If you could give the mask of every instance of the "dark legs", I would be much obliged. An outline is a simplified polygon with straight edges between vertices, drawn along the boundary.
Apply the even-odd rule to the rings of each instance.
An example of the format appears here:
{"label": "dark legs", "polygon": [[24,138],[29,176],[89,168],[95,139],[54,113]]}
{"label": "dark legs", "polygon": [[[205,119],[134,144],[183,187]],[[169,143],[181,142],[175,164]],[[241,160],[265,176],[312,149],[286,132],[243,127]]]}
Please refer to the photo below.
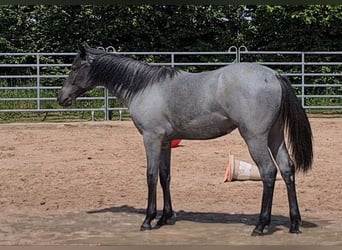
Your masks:
{"label": "dark legs", "polygon": [[148,230],[152,229],[151,223],[155,218],[157,213],[156,202],[156,193],[158,177],[158,173],[160,176],[160,182],[163,190],[164,200],[164,207],[162,216],[158,222],[156,226],[163,226],[161,225],[172,223],[171,218],[173,214],[171,202],[171,198],[169,186],[170,184],[170,168],[171,148],[171,144],[170,142],[162,144],[160,139],[155,136],[144,135],[144,142],[146,150],[147,160],[147,173],[148,195],[148,204],[146,212],[146,217],[141,227],[141,230]]}
{"label": "dark legs", "polygon": [[259,168],[261,178],[263,183],[263,187],[262,204],[258,222],[252,233],[253,236],[258,235],[262,235],[264,228],[270,224],[271,218],[271,213],[273,197],[275,181],[277,170],[268,151],[267,136],[251,137],[244,136],[249,149],[249,151],[253,159]]}
{"label": "dark legs", "polygon": [[269,134],[256,135],[250,132],[253,130],[240,129],[240,132],[247,144],[251,155],[253,159],[259,168],[259,169],[263,184],[263,192],[261,209],[258,222],[252,234],[253,235],[262,235],[265,227],[270,224],[271,218],[271,212],[275,180],[277,172],[277,168],[272,159],[269,150],[271,151],[286,185],[288,197],[290,218],[291,223],[290,226],[290,233],[300,233],[299,226],[301,219],[297,199],[295,185],[295,167],[288,153],[284,140],[284,135],[282,127],[278,120],[270,130]]}
{"label": "dark legs", "polygon": [[290,225],[290,233],[300,233],[299,226],[300,221],[301,223],[301,218],[298,205],[296,193],[295,182],[295,167],[293,163],[288,154],[284,141],[283,140],[276,155],[276,160],[280,169],[282,177],[285,182],[287,189],[288,198],[291,224]]}
{"label": "dark legs", "polygon": [[[295,168],[293,163],[289,156],[285,143],[282,130],[275,124],[268,135],[267,133],[257,135],[246,129],[239,129],[248,146],[249,151],[253,159],[259,168],[260,173],[263,185],[263,191],[261,209],[258,222],[253,231],[252,235],[262,235],[265,227],[269,225],[271,221],[271,214],[275,181],[277,172],[277,168],[272,159],[269,149],[274,156],[282,176],[286,184],[288,196],[291,223],[290,228],[290,233],[300,233],[299,226],[301,219],[298,206],[295,185]],[[146,217],[141,227],[141,230],[148,230],[152,229],[151,223],[156,217],[157,212],[156,205],[156,190],[159,175],[161,184],[163,191],[164,201],[163,214],[157,223],[157,227],[167,224],[174,224],[170,190],[170,170],[171,148],[171,142],[163,143],[161,138],[156,135],[144,135],[144,140],[147,158],[148,203],[146,213]]]}
{"label": "dark legs", "polygon": [[258,166],[263,183],[263,190],[262,205],[259,220],[252,234],[253,235],[261,235],[265,226],[269,225],[271,218],[271,212],[273,195],[275,180],[277,169],[269,153],[265,153],[265,145],[267,145],[275,159],[286,185],[288,197],[290,218],[291,223],[289,233],[300,233],[299,226],[301,219],[297,199],[295,185],[295,167],[288,153],[284,140],[284,135],[278,124],[275,124],[267,138],[266,136],[254,137],[246,141],[247,143],[252,157]]}
{"label": "dark legs", "polygon": [[176,221],[172,220],[173,214],[171,199],[170,186],[170,171],[171,149],[171,145],[168,141],[168,143],[164,144],[162,148],[161,160],[159,168],[160,182],[162,187],[163,193],[164,202],[163,213],[157,224],[157,226],[161,226],[167,224],[174,224],[175,222]]}
{"label": "dark legs", "polygon": [[146,217],[141,227],[141,230],[148,230],[152,229],[151,223],[155,218],[157,213],[156,202],[156,187],[158,179],[159,167],[160,158],[161,150],[161,141],[157,138],[153,136],[144,135],[144,143],[146,151],[147,163],[147,174],[148,196],[148,203],[146,213]]}

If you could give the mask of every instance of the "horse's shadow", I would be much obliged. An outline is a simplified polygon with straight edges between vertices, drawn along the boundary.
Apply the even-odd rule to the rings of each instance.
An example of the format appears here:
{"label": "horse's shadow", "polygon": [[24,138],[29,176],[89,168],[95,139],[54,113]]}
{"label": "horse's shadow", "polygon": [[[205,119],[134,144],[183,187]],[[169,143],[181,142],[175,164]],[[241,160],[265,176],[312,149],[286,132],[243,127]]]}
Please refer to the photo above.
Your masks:
{"label": "horse's shadow", "polygon": [[[194,212],[181,210],[175,212],[176,216],[174,221],[188,221],[200,223],[208,223],[231,224],[242,224],[250,226],[256,225],[258,218],[259,214],[230,214],[226,213],[206,212]],[[105,213],[130,213],[141,214],[145,215],[146,210],[142,208],[137,208],[130,206],[124,205],[119,207],[113,207],[96,210],[87,211],[88,214]],[[289,218],[281,215],[272,215],[272,219],[271,224],[265,234],[272,234],[277,231],[284,230],[279,227],[285,227],[289,228]],[[306,228],[313,228],[319,226],[312,222],[306,221],[302,221],[301,227]],[[161,216],[162,211],[158,211],[157,218]]]}

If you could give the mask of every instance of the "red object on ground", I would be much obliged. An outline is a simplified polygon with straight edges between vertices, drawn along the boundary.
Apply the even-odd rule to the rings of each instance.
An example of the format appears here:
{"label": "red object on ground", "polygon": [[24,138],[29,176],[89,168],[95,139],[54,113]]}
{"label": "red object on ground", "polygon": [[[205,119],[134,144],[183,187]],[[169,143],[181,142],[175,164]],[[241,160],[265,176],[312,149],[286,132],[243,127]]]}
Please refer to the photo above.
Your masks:
{"label": "red object on ground", "polygon": [[171,145],[172,148],[178,147],[178,146],[181,141],[182,140],[172,140]]}

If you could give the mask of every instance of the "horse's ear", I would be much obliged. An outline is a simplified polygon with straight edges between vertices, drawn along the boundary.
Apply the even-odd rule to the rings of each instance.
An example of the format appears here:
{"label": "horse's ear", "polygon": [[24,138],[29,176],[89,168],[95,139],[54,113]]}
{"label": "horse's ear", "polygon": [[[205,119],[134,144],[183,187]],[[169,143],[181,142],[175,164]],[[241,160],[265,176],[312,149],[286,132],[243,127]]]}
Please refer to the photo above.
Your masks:
{"label": "horse's ear", "polygon": [[82,44],[82,45],[85,49],[89,49],[90,47],[86,41],[85,40]]}
{"label": "horse's ear", "polygon": [[90,63],[93,61],[94,57],[94,55],[92,55],[91,51],[91,47],[86,43],[88,42],[83,42],[83,43],[79,45],[80,55],[80,56],[82,60],[86,60],[89,64]]}
{"label": "horse's ear", "polygon": [[[80,56],[82,59],[86,59],[86,46],[83,46],[86,44],[84,43],[80,44],[78,46],[80,52]],[[87,46],[89,47],[88,44]]]}
{"label": "horse's ear", "polygon": [[101,52],[103,51],[99,51],[95,49],[93,49],[86,43],[88,42],[83,42],[83,43],[79,45],[80,55],[81,59],[87,61],[87,63],[92,63],[96,56],[103,53]]}

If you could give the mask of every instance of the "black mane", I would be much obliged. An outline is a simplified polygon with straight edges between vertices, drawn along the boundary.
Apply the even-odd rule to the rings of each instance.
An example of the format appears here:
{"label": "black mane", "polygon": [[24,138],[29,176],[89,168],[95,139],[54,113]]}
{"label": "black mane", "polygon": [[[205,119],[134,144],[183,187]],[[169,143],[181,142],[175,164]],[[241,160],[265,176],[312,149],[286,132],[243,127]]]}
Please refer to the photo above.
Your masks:
{"label": "black mane", "polygon": [[168,67],[153,66],[143,62],[139,61],[117,54],[104,53],[96,56],[91,64],[90,76],[93,81],[101,82],[104,85],[110,90],[116,93],[120,93],[124,99],[129,98],[134,95],[155,83],[160,82],[168,78],[172,78],[179,72],[176,68]]}

